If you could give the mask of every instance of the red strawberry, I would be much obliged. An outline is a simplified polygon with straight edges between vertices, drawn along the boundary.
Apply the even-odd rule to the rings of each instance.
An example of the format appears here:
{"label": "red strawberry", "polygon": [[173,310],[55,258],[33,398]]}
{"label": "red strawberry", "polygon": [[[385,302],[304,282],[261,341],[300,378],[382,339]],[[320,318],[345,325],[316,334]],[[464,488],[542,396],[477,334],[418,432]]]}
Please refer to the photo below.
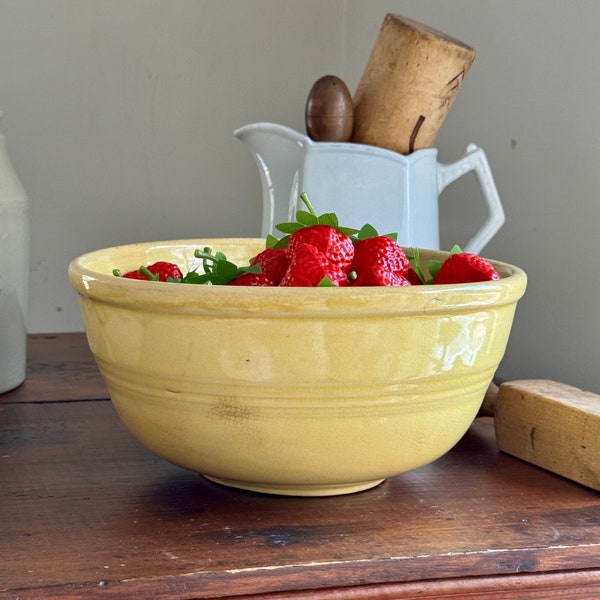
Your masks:
{"label": "red strawberry", "polygon": [[155,275],[159,275],[159,281],[166,281],[168,277],[174,279],[179,279],[183,278],[183,274],[177,265],[173,263],[160,261],[148,266],[148,270]]}
{"label": "red strawberry", "polygon": [[412,267],[408,269],[405,277],[409,281],[411,285],[423,285],[423,282],[415,270]]}
{"label": "red strawberry", "polygon": [[311,244],[324,254],[328,261],[338,266],[344,271],[347,271],[352,261],[354,254],[354,246],[352,241],[349,237],[332,226],[318,224],[302,228],[291,234],[288,246],[288,250],[292,256],[300,245],[305,244]]}
{"label": "red strawberry", "polygon": [[285,275],[279,285],[283,287],[316,287],[326,276],[332,282],[334,286],[343,286],[348,285],[348,280],[344,271],[338,266],[330,262],[324,254],[311,244],[301,244],[295,248],[291,263]]}
{"label": "red strawberry", "polygon": [[484,259],[475,254],[459,252],[451,255],[445,260],[433,280],[433,284],[445,284],[464,283],[486,281],[499,279],[499,275],[491,264]]}
{"label": "red strawberry", "polygon": [[362,271],[352,283],[353,286],[410,286],[411,284],[409,280],[403,276],[388,270],[384,267],[380,265],[374,265]]}
{"label": "red strawberry", "polygon": [[127,272],[122,275],[123,278],[133,279],[140,280],[150,280],[149,276],[144,275],[137,270],[134,270]]}
{"label": "red strawberry", "polygon": [[389,271],[404,276],[408,271],[409,261],[401,247],[392,238],[385,236],[377,236],[359,240],[354,245],[354,257],[349,270],[356,272],[359,277],[363,271],[373,266],[378,265]]}
{"label": "red strawberry", "polygon": [[144,268],[144,267],[137,270],[128,272],[122,276],[125,278],[145,280],[156,279],[143,271],[148,271],[151,275],[158,276],[158,281],[165,282],[167,278],[178,279],[182,279],[183,275],[179,268],[176,264],[162,261],[159,261],[155,263]]}
{"label": "red strawberry", "polygon": [[243,286],[274,286],[276,285],[272,279],[263,273],[257,273],[247,272],[240,275],[236,278],[229,282],[228,285]]}
{"label": "red strawberry", "polygon": [[267,248],[251,260],[250,265],[259,265],[261,268],[261,273],[271,279],[275,285],[278,285],[288,269],[290,262],[289,254],[287,248]]}

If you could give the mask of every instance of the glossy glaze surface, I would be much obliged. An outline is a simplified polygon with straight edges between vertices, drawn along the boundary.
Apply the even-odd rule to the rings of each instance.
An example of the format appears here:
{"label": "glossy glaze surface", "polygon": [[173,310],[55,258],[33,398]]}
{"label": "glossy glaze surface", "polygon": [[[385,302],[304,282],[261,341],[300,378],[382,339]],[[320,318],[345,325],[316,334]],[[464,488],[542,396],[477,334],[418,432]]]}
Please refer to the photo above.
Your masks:
{"label": "glossy glaze surface", "polygon": [[[495,282],[449,286],[415,286],[406,288],[254,288],[165,284],[117,279],[111,269],[126,270],[161,259],[192,265],[194,249],[207,245],[223,251],[232,261],[244,263],[262,248],[263,240],[218,239],[160,242],[105,249],[79,257],[69,266],[70,281],[79,295],[89,344],[108,386],[114,406],[131,432],[154,452],[175,463],[229,485],[273,493],[307,495],[341,494],[371,487],[385,478],[423,466],[445,453],[459,440],[474,419],[489,383],[505,351],[517,302],[526,289],[526,275],[517,267],[495,262],[502,278]],[[423,260],[444,253],[422,250]]]}

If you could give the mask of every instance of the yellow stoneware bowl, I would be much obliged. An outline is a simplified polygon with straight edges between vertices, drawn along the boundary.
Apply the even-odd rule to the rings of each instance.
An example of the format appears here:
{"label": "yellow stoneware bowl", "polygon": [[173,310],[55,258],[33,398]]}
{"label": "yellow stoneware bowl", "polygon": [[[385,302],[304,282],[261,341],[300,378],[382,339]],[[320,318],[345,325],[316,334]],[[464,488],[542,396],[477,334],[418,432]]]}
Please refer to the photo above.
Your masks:
{"label": "yellow stoneware bowl", "polygon": [[[265,247],[262,239],[201,239],[134,244],[95,251],[74,259],[69,268],[70,282],[79,295],[87,337],[118,414],[130,431],[155,454],[222,484],[267,493],[314,496],[342,494],[367,489],[388,478],[430,463],[452,448],[471,425],[506,348],[517,302],[525,292],[526,276],[520,268],[494,261],[501,280],[474,284],[400,287],[298,288],[186,285],[122,279],[111,274],[115,267],[124,271],[160,260],[177,262],[184,270],[199,263],[193,250],[207,246],[224,252],[230,260],[242,265]],[[446,253],[421,250],[422,259],[446,257]]]}

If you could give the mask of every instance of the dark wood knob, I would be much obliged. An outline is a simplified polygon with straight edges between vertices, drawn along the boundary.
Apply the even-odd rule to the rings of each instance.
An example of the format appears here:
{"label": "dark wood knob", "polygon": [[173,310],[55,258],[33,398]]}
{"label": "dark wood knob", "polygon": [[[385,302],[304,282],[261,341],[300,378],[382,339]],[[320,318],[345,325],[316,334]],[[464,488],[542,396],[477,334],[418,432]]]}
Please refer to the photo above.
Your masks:
{"label": "dark wood knob", "polygon": [[352,97],[345,83],[338,77],[331,75],[326,75],[317,80],[312,87],[307,99],[305,114],[305,120],[307,135],[315,141],[346,142],[351,139],[354,123],[354,111]]}

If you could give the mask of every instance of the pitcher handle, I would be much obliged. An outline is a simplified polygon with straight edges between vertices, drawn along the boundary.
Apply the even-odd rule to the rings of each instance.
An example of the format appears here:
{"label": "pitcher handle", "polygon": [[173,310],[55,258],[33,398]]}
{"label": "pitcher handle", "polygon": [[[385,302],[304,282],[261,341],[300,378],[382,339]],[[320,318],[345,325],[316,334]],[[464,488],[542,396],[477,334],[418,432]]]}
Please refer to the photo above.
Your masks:
{"label": "pitcher handle", "polygon": [[462,247],[463,251],[478,254],[494,236],[505,222],[505,216],[503,208],[491,171],[485,152],[474,144],[469,144],[465,155],[455,163],[447,164],[438,164],[438,195],[451,183],[470,171],[474,171],[483,195],[484,200],[488,210],[488,218],[476,234]]}

